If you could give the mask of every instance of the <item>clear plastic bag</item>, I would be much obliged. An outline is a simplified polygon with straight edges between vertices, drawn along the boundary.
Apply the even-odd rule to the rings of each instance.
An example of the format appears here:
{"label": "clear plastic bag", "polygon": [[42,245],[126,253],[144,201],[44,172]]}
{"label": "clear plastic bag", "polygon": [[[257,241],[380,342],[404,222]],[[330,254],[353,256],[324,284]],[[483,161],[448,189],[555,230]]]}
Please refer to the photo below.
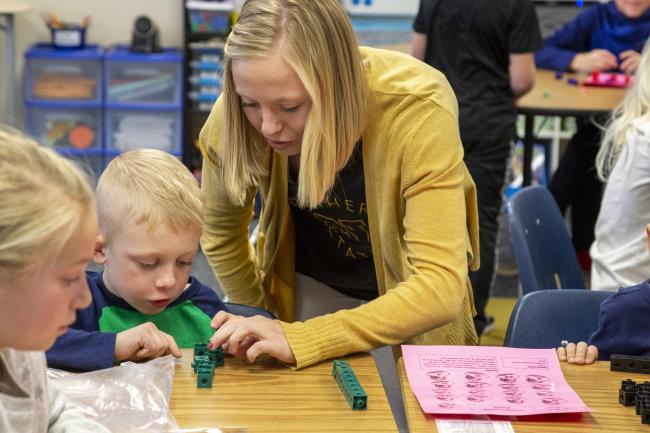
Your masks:
{"label": "clear plastic bag", "polygon": [[143,363],[124,363],[117,367],[92,372],[76,374],[50,369],[48,375],[51,381],[70,402],[88,417],[97,421],[114,433],[134,433],[138,432],[165,433],[180,431],[169,406],[174,373],[174,358],[169,355]]}

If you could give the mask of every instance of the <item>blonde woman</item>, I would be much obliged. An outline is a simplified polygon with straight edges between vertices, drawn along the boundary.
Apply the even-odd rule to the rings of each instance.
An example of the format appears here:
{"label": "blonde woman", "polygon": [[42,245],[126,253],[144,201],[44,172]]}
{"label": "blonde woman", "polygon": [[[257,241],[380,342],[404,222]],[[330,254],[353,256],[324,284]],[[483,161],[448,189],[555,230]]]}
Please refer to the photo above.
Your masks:
{"label": "blonde woman", "polygon": [[621,105],[615,110],[605,134],[596,162],[599,174],[607,182],[595,233],[596,239],[590,250],[593,261],[591,279],[591,289],[618,291],[602,303],[600,311],[599,329],[590,337],[588,342],[570,343],[564,348],[558,348],[558,357],[562,360],[578,364],[589,364],[598,359],[609,359],[611,354],[650,355],[650,335],[647,330],[647,318],[650,313],[650,284],[648,280],[650,265],[650,42],[646,42],[633,85],[628,91]]}
{"label": "blonde woman", "polygon": [[[348,18],[337,0],[248,0],[225,45],[224,90],[199,136],[204,156],[203,185],[206,195],[206,215],[202,246],[230,301],[269,308],[278,314],[280,321],[218,313],[212,323],[217,330],[211,344],[225,344],[229,352],[253,361],[263,352],[299,368],[327,359],[401,343],[476,345],[471,288],[468,282],[468,267],[478,267],[475,188],[464,166],[457,119],[457,106],[452,90],[442,74],[407,55],[389,51],[358,47]],[[257,253],[247,239],[256,190],[263,196]]]}
{"label": "blonde woman", "polygon": [[90,295],[84,273],[85,264],[91,259],[97,226],[92,189],[78,170],[53,152],[16,133],[0,130],[0,401],[0,432],[52,432],[108,432],[105,428],[85,418],[48,385],[44,350],[51,346],[75,319],[75,311],[89,305]]}

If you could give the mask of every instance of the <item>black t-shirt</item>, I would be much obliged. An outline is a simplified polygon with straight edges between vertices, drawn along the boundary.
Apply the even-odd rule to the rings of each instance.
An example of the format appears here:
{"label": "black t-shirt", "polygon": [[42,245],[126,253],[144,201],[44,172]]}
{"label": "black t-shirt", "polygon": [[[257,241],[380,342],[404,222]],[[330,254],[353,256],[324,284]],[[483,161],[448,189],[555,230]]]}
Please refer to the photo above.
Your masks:
{"label": "black t-shirt", "polygon": [[369,235],[361,143],[356,146],[350,161],[338,174],[335,183],[322,204],[318,208],[311,210],[297,207],[297,183],[289,177],[289,201],[295,228],[296,271],[309,276],[329,286],[346,295],[365,300],[371,300],[378,296],[377,283]]}
{"label": "black t-shirt", "polygon": [[461,138],[465,139],[513,137],[516,118],[508,71],[510,54],[531,53],[542,47],[543,43],[534,6],[532,0],[421,0],[420,7],[413,26],[415,32],[428,35],[424,61],[445,74],[455,93],[459,104]]}

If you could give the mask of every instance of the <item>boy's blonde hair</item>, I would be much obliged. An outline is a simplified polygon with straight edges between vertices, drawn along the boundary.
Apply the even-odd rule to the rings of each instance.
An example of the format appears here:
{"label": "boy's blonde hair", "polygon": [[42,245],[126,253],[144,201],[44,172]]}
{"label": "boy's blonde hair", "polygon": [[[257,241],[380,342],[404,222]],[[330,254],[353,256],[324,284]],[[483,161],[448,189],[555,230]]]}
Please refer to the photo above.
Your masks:
{"label": "boy's blonde hair", "polygon": [[201,229],[203,222],[203,195],[197,180],[179,160],[167,152],[151,149],[139,149],[122,153],[111,161],[99,179],[97,187],[97,203],[99,227],[107,244],[123,224],[144,224],[147,230],[158,224],[164,223],[179,232],[190,227]]}
{"label": "boy's blonde hair", "polygon": [[650,122],[650,39],[648,39],[643,50],[633,85],[627,92],[623,100],[614,111],[604,134],[601,147],[596,158],[596,166],[600,179],[605,181],[611,172],[617,159],[628,140],[629,133],[634,129],[636,121],[645,117],[644,123]]}
{"label": "boy's blonde hair", "polygon": [[232,73],[232,60],[263,58],[280,48],[286,62],[293,68],[305,87],[312,103],[303,133],[298,184],[298,202],[300,206],[313,208],[319,205],[333,185],[337,172],[345,166],[364,128],[367,115],[367,82],[356,39],[347,15],[337,0],[248,0],[242,8],[238,23],[234,26],[225,46],[223,97],[225,109],[222,150],[222,167],[226,190],[234,203],[244,205],[247,189],[256,185],[259,179],[267,173],[267,168],[261,163],[268,146],[263,137],[247,120],[240,98],[235,89]]}
{"label": "boy's blonde hair", "polygon": [[56,256],[85,219],[90,215],[94,218],[94,198],[92,189],[86,176],[71,162],[63,158],[50,149],[41,146],[33,140],[16,131],[0,128],[0,273],[10,280],[22,277],[30,272],[44,260]]}

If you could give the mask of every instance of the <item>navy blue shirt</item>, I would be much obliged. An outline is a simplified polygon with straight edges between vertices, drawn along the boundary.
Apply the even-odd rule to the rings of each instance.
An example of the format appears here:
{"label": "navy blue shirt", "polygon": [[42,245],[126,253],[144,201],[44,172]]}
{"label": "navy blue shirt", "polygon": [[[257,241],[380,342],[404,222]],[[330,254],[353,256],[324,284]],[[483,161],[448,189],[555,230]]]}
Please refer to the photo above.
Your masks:
{"label": "navy blue shirt", "polygon": [[650,356],[650,283],[646,281],[638,285],[619,289],[618,293],[612,295],[603,302],[600,309],[599,329],[590,337],[589,344],[594,345],[598,348],[600,360],[608,360],[612,354],[616,354],[640,356]]}
{"label": "navy blue shirt", "polygon": [[48,366],[62,369],[85,370],[94,370],[112,367],[114,363],[115,342],[117,333],[151,321],[162,331],[174,337],[179,348],[191,348],[196,343],[207,342],[214,332],[209,325],[212,318],[218,311],[227,309],[212,289],[202,284],[195,277],[190,277],[187,288],[169,305],[160,313],[153,315],[146,315],[136,310],[123,299],[109,292],[103,282],[102,273],[87,272],[86,277],[92,296],[92,303],[87,308],[77,311],[75,322],[64,335],[60,336],[46,354]]}
{"label": "navy blue shirt", "polygon": [[587,52],[596,49],[606,49],[618,57],[620,53],[629,50],[641,52],[644,44],[650,34],[650,10],[646,11],[642,16],[636,19],[627,18],[616,8],[615,1],[610,3],[593,5],[584,11],[553,35],[544,41],[544,47],[535,54],[536,65],[541,68],[559,70],[568,70],[571,62],[576,54]]}

